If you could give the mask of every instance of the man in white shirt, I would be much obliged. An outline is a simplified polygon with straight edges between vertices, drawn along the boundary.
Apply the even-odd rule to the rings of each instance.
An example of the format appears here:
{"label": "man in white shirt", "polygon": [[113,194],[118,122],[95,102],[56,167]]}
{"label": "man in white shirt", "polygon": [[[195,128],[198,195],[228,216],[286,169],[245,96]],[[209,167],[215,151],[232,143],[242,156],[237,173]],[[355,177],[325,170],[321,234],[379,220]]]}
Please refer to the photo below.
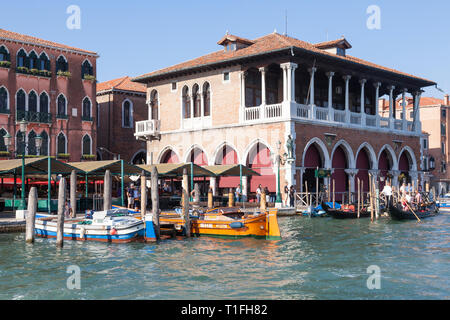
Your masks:
{"label": "man in white shirt", "polygon": [[392,188],[390,185],[389,181],[387,181],[382,191],[382,193],[386,196],[387,200],[387,205],[389,206],[391,204]]}

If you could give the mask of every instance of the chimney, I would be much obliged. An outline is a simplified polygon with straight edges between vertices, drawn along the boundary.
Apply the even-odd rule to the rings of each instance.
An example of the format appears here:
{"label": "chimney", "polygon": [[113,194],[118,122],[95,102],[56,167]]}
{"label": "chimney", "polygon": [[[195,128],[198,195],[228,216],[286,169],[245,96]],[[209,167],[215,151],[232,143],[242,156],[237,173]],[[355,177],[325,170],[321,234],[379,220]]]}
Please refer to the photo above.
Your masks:
{"label": "chimney", "polygon": [[444,105],[448,106],[450,105],[450,101],[449,96],[447,93],[444,97]]}

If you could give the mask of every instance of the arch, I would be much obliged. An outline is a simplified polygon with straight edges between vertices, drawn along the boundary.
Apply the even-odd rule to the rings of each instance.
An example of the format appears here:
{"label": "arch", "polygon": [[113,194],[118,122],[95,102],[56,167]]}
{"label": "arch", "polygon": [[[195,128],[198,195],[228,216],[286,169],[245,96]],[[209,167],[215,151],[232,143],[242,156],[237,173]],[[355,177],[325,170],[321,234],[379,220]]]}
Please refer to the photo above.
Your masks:
{"label": "arch", "polygon": [[49,112],[50,108],[49,101],[49,96],[47,92],[46,91],[42,91],[39,97],[39,111],[42,113],[51,113]]}
{"label": "arch", "polygon": [[38,56],[36,52],[35,52],[33,48],[29,53],[28,56],[28,67],[30,70],[33,69],[38,69]]}
{"label": "arch", "polygon": [[332,172],[331,179],[335,181],[335,186],[336,198],[342,201],[343,194],[350,190],[350,184],[346,170],[355,167],[350,167],[351,160],[349,159],[350,155],[345,143],[339,143],[335,145],[332,153],[331,162]]}
{"label": "arch", "polygon": [[361,151],[365,150],[369,159],[370,163],[370,168],[371,170],[375,170],[378,169],[377,155],[376,155],[375,151],[371,145],[367,142],[363,142],[365,143],[362,143],[355,154],[355,159],[356,169],[357,167],[357,160],[359,155]]}
{"label": "arch", "polygon": [[56,60],[56,72],[58,73],[59,71],[64,72],[68,71],[68,62],[67,58],[63,55],[61,54]]}
{"label": "arch", "polygon": [[307,143],[304,149],[302,157],[302,167],[306,167],[308,163],[307,158],[306,156],[308,151],[311,146],[315,145],[317,149],[319,152],[320,158],[322,162],[322,167],[327,168],[331,167],[330,166],[330,159],[327,148],[321,139],[314,137]]}
{"label": "arch", "polygon": [[27,140],[28,142],[28,147],[27,154],[30,155],[38,155],[36,144],[36,139],[37,135],[35,131],[32,129],[28,134]]}
{"label": "arch", "polygon": [[[237,152],[235,148],[225,142],[217,148],[215,152],[212,160],[214,165],[228,165],[239,164],[240,160]],[[218,177],[218,185],[219,189],[228,188],[234,188],[240,184],[240,176],[233,177],[229,176],[230,177]]]}
{"label": "arch", "polygon": [[273,154],[268,144],[266,144],[260,140],[258,138],[254,143],[250,144],[246,153],[244,160],[246,163],[246,165],[256,172],[260,173],[261,176],[254,176],[250,177],[250,188],[251,192],[255,192],[259,185],[268,188],[269,192],[276,192],[276,176],[273,169],[272,164],[271,155]]}
{"label": "arch", "polygon": [[38,61],[39,68],[37,69],[41,70],[45,70],[50,71],[50,59],[46,52],[44,50],[39,56],[39,63]]}
{"label": "arch", "polygon": [[374,169],[375,163],[373,159],[373,155],[370,150],[370,145],[365,145],[361,146],[356,155],[355,160],[355,167],[358,171],[355,178],[357,179],[355,181],[356,183],[358,178],[362,184],[363,192],[369,192],[369,170]]}
{"label": "arch", "polygon": [[6,145],[4,140],[4,136],[8,134],[7,130],[4,128],[0,128],[0,152],[7,152],[8,150],[7,146]]}
{"label": "arch", "polygon": [[16,63],[17,67],[27,67],[28,64],[27,63],[28,56],[27,51],[23,48],[22,48],[18,50],[16,57]]}
{"label": "arch", "polygon": [[122,127],[125,128],[133,128],[133,103],[130,99],[126,98],[122,103]]}
{"label": "arch", "polygon": [[189,163],[191,162],[198,165],[203,166],[208,165],[208,157],[202,146],[197,145],[193,145],[186,153],[185,159],[184,163]]}
{"label": "arch", "polygon": [[88,133],[84,134],[84,135],[82,139],[82,155],[91,155],[92,153],[92,139]]}
{"label": "arch", "polygon": [[39,112],[38,101],[38,96],[35,90],[31,90],[28,95],[28,111],[35,112]]}
{"label": "arch", "polygon": [[8,48],[3,44],[1,45],[0,46],[0,62],[5,61],[11,62],[10,61],[10,54]]}
{"label": "arch", "polygon": [[25,91],[21,87],[16,93],[16,110],[19,111],[26,111],[27,109],[27,95]]}
{"label": "arch", "polygon": [[15,138],[16,150],[18,155],[22,155],[25,151],[26,153],[25,149],[24,140],[26,143],[27,135],[18,130],[16,133],[16,140]]}
{"label": "arch", "polygon": [[258,144],[262,144],[266,146],[269,150],[270,155],[275,153],[273,149],[270,145],[270,144],[265,141],[265,140],[261,138],[257,138],[252,141],[249,144],[244,151],[241,160],[241,164],[246,165],[247,165],[248,161],[248,159],[252,151]]}
{"label": "arch", "polygon": [[0,86],[0,110],[10,110],[9,93],[8,89],[4,86]]}
{"label": "arch", "polygon": [[56,100],[57,110],[57,115],[67,115],[67,99],[63,93],[60,93],[57,98]]}
{"label": "arch", "polygon": [[2,44],[0,46],[0,53],[3,52],[8,54],[10,53],[8,47],[6,45]]}
{"label": "arch", "polygon": [[202,87],[203,101],[203,115],[206,117],[211,115],[211,87],[209,82],[207,81],[205,81]]}
{"label": "arch", "polygon": [[82,62],[81,69],[81,75],[82,79],[84,79],[86,75],[93,76],[93,67],[91,63],[88,59],[86,59]]}
{"label": "arch", "polygon": [[[409,163],[409,170],[412,171],[417,171],[417,163],[416,158],[414,152],[411,147],[407,146],[406,146],[400,151],[399,156],[399,160],[403,154],[405,154]],[[399,161],[399,170],[401,170],[400,167],[400,160]]]}
{"label": "arch", "polygon": [[64,132],[60,132],[57,137],[57,154],[66,154],[67,152],[67,138]]}
{"label": "arch", "polygon": [[138,151],[132,156],[131,163],[134,164],[146,164],[146,160],[147,154],[145,149],[142,149]]}
{"label": "arch", "polygon": [[50,140],[48,135],[46,131],[44,129],[40,134],[40,135],[42,139],[42,146],[39,153],[41,155],[49,156],[50,144]]}
{"label": "arch", "polygon": [[83,98],[82,103],[82,117],[85,119],[90,120],[92,116],[92,103],[91,99],[87,96]]}
{"label": "arch", "polygon": [[331,161],[334,161],[332,160],[335,152],[340,146],[345,153],[347,162],[348,169],[349,168],[355,168],[355,160],[352,149],[348,142],[344,140],[339,140],[335,145],[331,153]]}
{"label": "arch", "polygon": [[194,118],[198,118],[201,117],[201,98],[199,86],[196,82],[193,86],[192,90],[193,104],[193,116]]}
{"label": "arch", "polygon": [[174,148],[170,146],[166,146],[166,147],[162,149],[158,157],[157,163],[179,163],[180,160],[178,159],[181,159],[179,155],[175,150]]}
{"label": "arch", "polygon": [[[388,144],[385,144],[379,151],[377,159],[378,163],[380,163],[380,158],[384,150],[389,157],[391,168],[390,170],[398,170],[398,165],[397,158],[395,152],[392,147]],[[377,168],[380,169],[382,168]]]}
{"label": "arch", "polygon": [[159,118],[159,95],[157,90],[155,89],[151,91],[150,98],[150,113],[151,119],[156,120],[160,119]]}
{"label": "arch", "polygon": [[190,103],[189,89],[187,85],[185,85],[182,90],[181,94],[182,94],[181,98],[182,102],[183,118],[188,119],[186,118],[191,118],[191,110],[190,106],[191,102]]}

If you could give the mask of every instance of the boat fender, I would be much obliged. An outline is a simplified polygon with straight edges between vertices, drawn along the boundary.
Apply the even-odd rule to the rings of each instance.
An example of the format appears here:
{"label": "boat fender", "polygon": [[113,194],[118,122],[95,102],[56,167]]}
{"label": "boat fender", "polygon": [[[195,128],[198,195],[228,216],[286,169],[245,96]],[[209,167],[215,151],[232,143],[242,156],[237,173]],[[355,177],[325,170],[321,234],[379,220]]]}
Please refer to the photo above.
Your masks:
{"label": "boat fender", "polygon": [[245,227],[243,226],[245,225],[241,222],[234,222],[230,224],[230,227],[234,229],[237,229]]}
{"label": "boat fender", "polygon": [[112,228],[110,232],[111,235],[116,235],[117,234],[117,230],[114,228]]}
{"label": "boat fender", "polygon": [[80,227],[80,238],[83,239],[84,239],[85,235],[85,228],[84,227]]}

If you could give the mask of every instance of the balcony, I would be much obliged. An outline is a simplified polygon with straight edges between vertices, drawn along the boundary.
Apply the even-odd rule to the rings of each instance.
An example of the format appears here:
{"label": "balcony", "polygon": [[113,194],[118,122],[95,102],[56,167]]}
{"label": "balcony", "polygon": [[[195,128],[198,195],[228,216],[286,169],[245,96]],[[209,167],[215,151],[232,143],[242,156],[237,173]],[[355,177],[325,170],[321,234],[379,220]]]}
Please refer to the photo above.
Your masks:
{"label": "balcony", "polygon": [[151,140],[159,139],[160,135],[160,120],[146,120],[144,121],[140,121],[135,123],[135,132],[134,137],[135,135],[136,139]]}
{"label": "balcony", "polygon": [[30,111],[17,110],[16,113],[16,121],[20,121],[24,119],[28,122],[33,123],[42,123],[51,124],[52,122],[52,115],[49,113],[38,112]]}
{"label": "balcony", "polygon": [[249,124],[288,120],[306,121],[312,123],[344,126],[349,128],[382,131],[392,131],[401,134],[421,134],[420,124],[413,128],[413,121],[404,121],[400,119],[391,119],[382,117],[378,115],[372,115],[364,113],[339,110],[333,108],[314,106],[316,105],[305,105],[292,102],[283,102],[283,103],[271,105],[264,105],[253,107],[248,107],[242,108],[242,121]]}

